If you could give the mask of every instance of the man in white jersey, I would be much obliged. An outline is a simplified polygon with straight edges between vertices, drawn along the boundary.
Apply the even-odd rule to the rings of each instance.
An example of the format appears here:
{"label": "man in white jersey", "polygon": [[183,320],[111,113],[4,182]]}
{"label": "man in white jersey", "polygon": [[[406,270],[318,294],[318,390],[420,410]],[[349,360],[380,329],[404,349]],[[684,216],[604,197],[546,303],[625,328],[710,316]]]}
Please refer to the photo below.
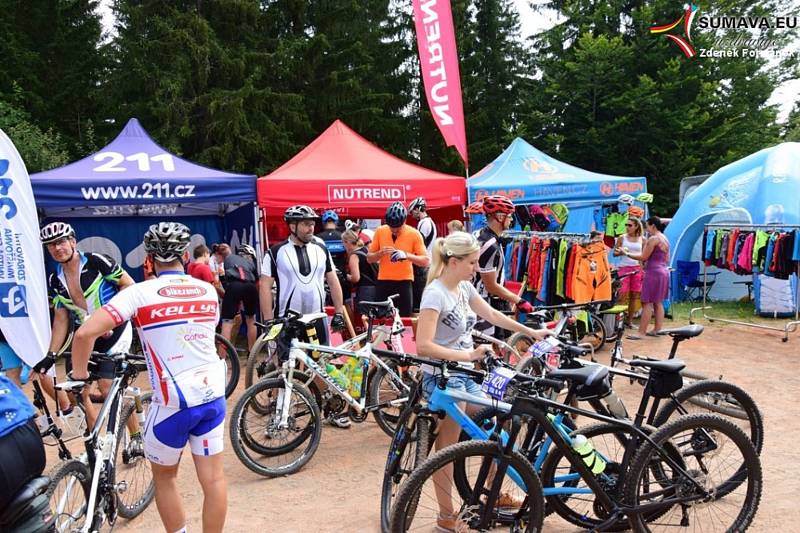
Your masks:
{"label": "man in white jersey", "polygon": [[[424,245],[427,251],[427,255],[431,258],[431,252],[433,244],[437,237],[437,231],[435,223],[427,213],[426,208],[426,201],[424,197],[418,197],[409,204],[408,210],[411,215],[417,222],[416,228],[422,236]],[[413,299],[413,308],[414,312],[419,312],[419,308],[422,295],[427,282],[428,268],[414,265],[414,272]]]}
{"label": "man in white jersey", "polygon": [[228,503],[222,457],[224,428],[226,371],[224,363],[218,356],[214,341],[215,327],[219,319],[219,307],[216,290],[211,284],[185,275],[181,259],[190,242],[190,229],[180,223],[162,222],[150,227],[144,237],[144,249],[154,261],[157,277],[134,285],[116,295],[77,330],[73,342],[73,368],[71,380],[88,380],[88,359],[95,339],[125,321],[133,319],[142,342],[153,392],[153,403],[145,423],[144,451],[152,466],[157,508],[167,532],[185,532],[185,514],[177,483],[178,462],[186,442],[190,444],[196,471],[204,494],[203,515],[203,532],[222,532]]}

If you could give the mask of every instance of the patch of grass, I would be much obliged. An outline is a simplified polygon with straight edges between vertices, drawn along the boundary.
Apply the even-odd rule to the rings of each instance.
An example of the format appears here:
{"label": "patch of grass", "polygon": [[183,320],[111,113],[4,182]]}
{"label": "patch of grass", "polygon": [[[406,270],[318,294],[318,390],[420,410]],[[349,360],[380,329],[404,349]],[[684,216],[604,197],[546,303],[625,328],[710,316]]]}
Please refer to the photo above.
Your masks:
{"label": "patch of grass", "polygon": [[[754,323],[765,324],[781,327],[787,319],[783,318],[776,319],[761,317],[755,314],[755,309],[753,301],[738,301],[708,302],[710,309],[705,309],[705,314],[711,317],[725,319]],[[686,324],[689,320],[691,309],[702,307],[702,302],[674,302],[671,309],[671,313],[673,317],[673,321]],[[695,322],[700,323],[707,323],[708,321],[703,318],[704,311],[696,311],[693,316]],[[725,323],[717,323],[722,325]]]}

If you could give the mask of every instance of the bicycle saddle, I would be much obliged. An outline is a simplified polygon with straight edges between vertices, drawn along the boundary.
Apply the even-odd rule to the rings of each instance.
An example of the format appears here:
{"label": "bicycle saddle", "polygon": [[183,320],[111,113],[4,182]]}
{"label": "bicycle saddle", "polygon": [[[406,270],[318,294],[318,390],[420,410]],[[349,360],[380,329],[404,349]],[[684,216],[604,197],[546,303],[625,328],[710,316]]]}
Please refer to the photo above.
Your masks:
{"label": "bicycle saddle", "polygon": [[50,480],[47,476],[43,476],[35,478],[29,482],[18,492],[16,496],[6,507],[0,516],[0,525],[7,525],[14,524],[23,512],[27,510],[27,507],[36,496],[43,493],[47,490]]}
{"label": "bicycle saddle", "polygon": [[558,380],[565,380],[580,385],[592,385],[598,383],[607,377],[609,372],[608,368],[598,365],[593,365],[574,369],[557,369],[547,373],[547,378]]}
{"label": "bicycle saddle", "polygon": [[680,359],[659,360],[636,359],[630,362],[630,366],[635,367],[645,367],[665,373],[678,373],[686,367],[686,364]]}
{"label": "bicycle saddle", "polygon": [[382,302],[364,301],[359,301],[359,311],[363,314],[373,314],[379,318],[383,317],[386,318],[391,316],[390,311],[393,305],[391,301],[387,300]]}
{"label": "bicycle saddle", "polygon": [[698,336],[704,331],[704,327],[701,325],[696,324],[667,329],[659,331],[659,335],[669,335],[675,340],[679,342],[690,338]]}

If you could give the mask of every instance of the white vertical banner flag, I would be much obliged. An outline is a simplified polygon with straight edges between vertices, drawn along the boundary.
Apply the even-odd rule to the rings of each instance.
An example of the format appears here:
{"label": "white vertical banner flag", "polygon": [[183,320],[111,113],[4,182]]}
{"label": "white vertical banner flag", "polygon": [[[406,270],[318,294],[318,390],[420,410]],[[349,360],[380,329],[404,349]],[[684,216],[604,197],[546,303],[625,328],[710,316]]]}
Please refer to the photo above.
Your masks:
{"label": "white vertical banner flag", "polygon": [[45,356],[49,346],[51,333],[43,252],[43,248],[39,237],[39,227],[36,207],[28,173],[17,149],[5,133],[0,129],[0,328],[10,346],[29,366],[33,366]]}

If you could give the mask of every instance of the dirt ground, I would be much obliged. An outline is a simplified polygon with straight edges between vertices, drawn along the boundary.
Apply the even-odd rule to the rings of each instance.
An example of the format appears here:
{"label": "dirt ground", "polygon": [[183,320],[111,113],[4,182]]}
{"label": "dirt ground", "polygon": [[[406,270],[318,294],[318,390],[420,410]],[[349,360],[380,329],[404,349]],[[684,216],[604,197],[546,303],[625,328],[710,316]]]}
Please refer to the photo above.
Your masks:
{"label": "dirt ground", "polygon": [[[230,501],[225,531],[282,532],[379,532],[380,486],[389,439],[371,419],[346,431],[325,425],[320,446],[314,458],[297,475],[276,479],[262,478],[242,466],[226,441],[225,466]],[[800,333],[792,334],[788,343],[783,343],[777,333],[730,325],[722,327],[716,324],[707,326],[704,334],[681,344],[678,354],[694,370],[726,379],[745,388],[761,408],[765,424],[765,444],[762,454],[764,489],[759,510],[751,531],[797,531],[800,518],[798,468],[797,436],[800,432],[797,404],[800,399]],[[179,481],[186,508],[189,532],[201,532],[202,494],[196,481],[188,451],[182,459]],[[122,532],[163,531],[154,503],[134,521],[119,520],[114,530]],[[636,354],[665,357],[669,352],[670,338],[649,338],[641,341],[625,341],[625,356]],[[642,390],[616,380],[630,410]],[[545,531],[566,532],[576,530],[555,515],[545,521]],[[608,359],[607,350],[599,354],[599,360]],[[55,465],[56,457],[47,466]]]}

